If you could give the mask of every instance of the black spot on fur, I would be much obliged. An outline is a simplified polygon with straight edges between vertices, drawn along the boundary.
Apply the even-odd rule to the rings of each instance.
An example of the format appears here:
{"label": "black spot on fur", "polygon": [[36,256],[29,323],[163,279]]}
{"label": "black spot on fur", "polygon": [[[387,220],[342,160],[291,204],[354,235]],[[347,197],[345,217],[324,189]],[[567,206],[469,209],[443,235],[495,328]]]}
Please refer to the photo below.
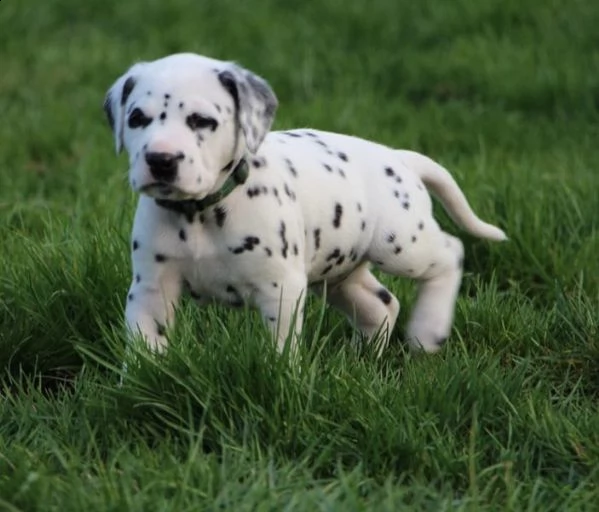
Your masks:
{"label": "black spot on fur", "polygon": [[266,249],[264,249],[268,257],[271,257],[272,255],[272,250],[270,248],[266,247],[264,248]]}
{"label": "black spot on fur", "polygon": [[260,168],[266,165],[266,161],[265,158],[261,157],[256,157],[251,160],[251,163],[254,168]]}
{"label": "black spot on fur", "polygon": [[404,202],[403,201],[402,206],[405,210],[409,210],[410,206],[410,203],[408,202]]}
{"label": "black spot on fur", "polygon": [[160,336],[165,336],[166,334],[166,327],[162,324],[157,321],[154,322],[156,322],[156,326],[157,334]]}
{"label": "black spot on fur", "polygon": [[342,255],[337,259],[336,264],[338,265],[342,265],[345,260],[345,255]]}
{"label": "black spot on fur", "polygon": [[138,249],[139,248],[139,244],[137,240],[133,240],[132,247],[132,248],[134,251]]}
{"label": "black spot on fur", "polygon": [[446,342],[447,341],[447,337],[443,337],[436,340],[436,344],[438,347],[442,347]]}
{"label": "black spot on fur", "polygon": [[214,210],[215,219],[217,226],[222,228],[224,225],[227,216],[226,211],[223,206],[216,206]]}
{"label": "black spot on fur", "polygon": [[272,316],[269,316],[268,319],[268,321],[272,323],[276,322],[276,317]]}
{"label": "black spot on fur", "polygon": [[293,132],[282,132],[283,135],[288,135],[286,136],[297,138],[301,138],[302,136],[303,135]]}
{"label": "black spot on fur", "polygon": [[166,112],[163,111],[160,115],[159,117],[161,121],[164,121],[165,120],[167,116],[166,117]]}
{"label": "black spot on fur", "polygon": [[324,275],[328,273],[333,267],[333,265],[329,265],[325,267],[322,272],[321,275]]}
{"label": "black spot on fur", "polygon": [[253,198],[263,193],[263,194],[267,194],[268,190],[264,187],[259,186],[255,186],[247,189],[247,194],[249,198]]}
{"label": "black spot on fur", "polygon": [[179,237],[182,241],[186,241],[187,240],[187,236],[185,230],[183,229],[182,228],[179,232]]}
{"label": "black spot on fur", "polygon": [[295,177],[297,177],[297,171],[294,166],[291,160],[287,158],[285,158],[285,162],[287,165],[287,167],[291,174]]}
{"label": "black spot on fur", "polygon": [[402,248],[399,246],[395,246],[394,250],[394,254],[396,254],[396,255],[402,252]]}
{"label": "black spot on fur", "polygon": [[387,176],[391,177],[395,176],[395,174],[394,170],[390,167],[385,167],[385,172]]}
{"label": "black spot on fur", "polygon": [[134,299],[134,295],[131,293],[129,293],[127,298],[129,302],[130,301],[133,301]]}
{"label": "black spot on fur", "polygon": [[293,244],[293,252],[296,257],[299,253],[298,247],[297,244]]}
{"label": "black spot on fur", "polygon": [[218,104],[214,104],[215,107],[218,113],[219,111],[219,114],[222,110],[221,106]]}
{"label": "black spot on fur", "polygon": [[315,133],[311,132],[305,132],[306,135],[310,137],[317,138],[317,135]]}
{"label": "black spot on fur", "polygon": [[395,190],[394,192],[394,196],[395,198],[399,198],[400,196],[400,194],[398,190]]}
{"label": "black spot on fur", "polygon": [[334,214],[333,225],[335,228],[339,228],[341,224],[341,220],[343,212],[343,208],[341,204],[339,203],[335,203]]}
{"label": "black spot on fur", "polygon": [[244,248],[249,251],[253,250],[255,246],[260,244],[260,240],[258,237],[252,236],[247,236],[244,241]]}
{"label": "black spot on fur", "polygon": [[280,205],[282,205],[282,202],[279,193],[278,189],[275,187],[273,187],[273,193],[279,204]]}
{"label": "black spot on fur", "polygon": [[205,217],[204,213],[200,213],[199,217],[199,221],[202,225],[205,221]]}
{"label": "black spot on fur", "polygon": [[282,244],[282,256],[287,259],[289,244],[286,238],[286,227],[285,222],[281,221],[279,232]]}
{"label": "black spot on fur", "polygon": [[140,274],[136,274],[135,277],[135,281],[136,283],[140,283],[141,279],[141,275]]}
{"label": "black spot on fur", "polygon": [[315,250],[317,250],[320,248],[320,244],[321,238],[320,239],[321,233],[320,227],[316,229],[315,228],[313,233],[314,237],[314,240]]}
{"label": "black spot on fur", "polygon": [[272,282],[272,286],[275,288],[277,288],[279,286],[277,282]]}
{"label": "black spot on fur", "polygon": [[182,109],[184,108],[184,103],[182,102],[179,103],[179,108]]}
{"label": "black spot on fur", "polygon": [[289,187],[287,183],[285,183],[284,188],[284,190],[286,194],[292,201],[296,201],[296,195]]}
{"label": "black spot on fur", "polygon": [[324,163],[323,165],[325,169],[329,172],[332,172],[332,167],[328,164]]}
{"label": "black spot on fur", "polygon": [[364,220],[363,219],[361,225],[361,229],[363,232],[366,228],[366,221]]}
{"label": "black spot on fur", "polygon": [[398,183],[402,183],[402,178],[400,176],[396,176],[395,179],[396,182]]}
{"label": "black spot on fur", "polygon": [[339,248],[336,248],[327,256],[326,261],[330,261],[339,258],[341,254],[341,252]]}
{"label": "black spot on fur", "polygon": [[346,154],[342,152],[338,152],[337,156],[343,161],[346,162],[348,161],[348,158]]}
{"label": "black spot on fur", "polygon": [[155,261],[159,263],[165,262],[167,258],[166,257],[165,255],[158,253],[156,254],[155,255]]}
{"label": "black spot on fur", "polygon": [[387,238],[387,242],[391,243],[395,241],[396,236],[395,233],[390,233]]}
{"label": "black spot on fur", "polygon": [[126,104],[127,100],[134,88],[136,83],[136,79],[135,78],[130,76],[126,80],[123,86],[121,97],[121,105],[123,106]]}
{"label": "black spot on fur", "polygon": [[358,202],[357,205],[357,210],[358,212],[362,212],[362,207],[361,203]]}
{"label": "black spot on fur", "polygon": [[346,174],[345,173],[342,169],[338,168],[337,170],[339,174],[342,178],[346,178]]}
{"label": "black spot on fur", "polygon": [[190,290],[189,292],[191,297],[195,300],[201,300],[202,298],[200,294],[191,289]]}
{"label": "black spot on fur", "polygon": [[417,238],[414,234],[411,238],[412,243],[415,243],[417,240]]}
{"label": "black spot on fur", "polygon": [[356,249],[354,248],[353,247],[350,251],[349,256],[351,261],[354,262],[358,259],[358,255]]}
{"label": "black spot on fur", "polygon": [[424,224],[421,220],[418,225],[418,229],[421,230],[425,229],[424,228]]}
{"label": "black spot on fur", "polygon": [[385,305],[389,305],[392,301],[392,297],[388,290],[384,289],[380,289],[377,293],[377,296]]}

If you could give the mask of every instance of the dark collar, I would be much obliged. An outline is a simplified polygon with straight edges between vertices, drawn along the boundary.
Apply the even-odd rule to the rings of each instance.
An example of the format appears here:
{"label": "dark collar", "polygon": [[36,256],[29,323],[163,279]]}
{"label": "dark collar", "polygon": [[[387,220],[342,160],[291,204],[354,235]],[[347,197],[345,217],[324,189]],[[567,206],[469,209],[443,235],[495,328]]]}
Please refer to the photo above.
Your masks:
{"label": "dark collar", "polygon": [[[181,201],[161,199],[156,199],[155,202],[160,206],[175,212],[183,214],[190,220],[194,218],[195,214],[201,212],[223,200],[239,185],[245,183],[249,174],[248,164],[244,157],[237,164],[222,186],[218,191],[199,200],[181,200]],[[223,169],[225,170],[232,166],[232,162]]]}

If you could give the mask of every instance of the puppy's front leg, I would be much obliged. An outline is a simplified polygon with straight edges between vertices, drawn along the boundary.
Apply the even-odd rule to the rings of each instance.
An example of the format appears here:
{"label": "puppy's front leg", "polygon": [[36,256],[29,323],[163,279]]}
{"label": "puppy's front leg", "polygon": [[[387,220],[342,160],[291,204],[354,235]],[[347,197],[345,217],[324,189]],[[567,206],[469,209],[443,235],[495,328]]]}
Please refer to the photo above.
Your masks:
{"label": "puppy's front leg", "polygon": [[174,264],[170,263],[166,257],[157,255],[151,260],[138,257],[133,260],[134,273],[133,280],[127,298],[127,304],[125,314],[127,326],[131,334],[141,334],[151,350],[161,353],[167,346],[166,327],[173,321],[175,308],[179,300],[182,287],[182,280]]}
{"label": "puppy's front leg", "polygon": [[296,351],[297,344],[302,328],[307,285],[307,281],[305,275],[287,276],[281,282],[273,281],[269,289],[263,290],[256,296],[256,302],[268,326],[276,339],[279,352],[283,352],[287,339],[291,334],[290,351],[293,355]]}

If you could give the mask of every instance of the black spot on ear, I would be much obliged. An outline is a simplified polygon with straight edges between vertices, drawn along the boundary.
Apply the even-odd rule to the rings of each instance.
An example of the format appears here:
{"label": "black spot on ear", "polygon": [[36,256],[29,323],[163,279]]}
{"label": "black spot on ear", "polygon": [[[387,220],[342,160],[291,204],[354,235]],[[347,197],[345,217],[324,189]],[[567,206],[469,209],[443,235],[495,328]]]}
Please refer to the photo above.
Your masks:
{"label": "black spot on ear", "polygon": [[110,128],[114,131],[115,126],[115,122],[114,117],[112,111],[112,97],[110,92],[106,95],[105,100],[103,106],[104,111],[106,115]]}
{"label": "black spot on ear", "polygon": [[165,262],[167,258],[166,257],[165,255],[158,253],[155,256],[155,261],[159,263]]}
{"label": "black spot on ear", "polygon": [[135,78],[130,76],[126,80],[123,86],[123,88],[121,96],[121,105],[125,105],[127,101],[127,100],[134,88],[136,83],[136,79]]}
{"label": "black spot on ear", "polygon": [[230,95],[232,96],[234,103],[236,111],[237,113],[239,110],[239,94],[237,86],[237,82],[232,72],[226,70],[218,73],[218,78],[221,84]]}
{"label": "black spot on ear", "polygon": [[377,296],[385,305],[389,305],[392,301],[392,297],[388,290],[384,289],[380,289],[377,293]]}

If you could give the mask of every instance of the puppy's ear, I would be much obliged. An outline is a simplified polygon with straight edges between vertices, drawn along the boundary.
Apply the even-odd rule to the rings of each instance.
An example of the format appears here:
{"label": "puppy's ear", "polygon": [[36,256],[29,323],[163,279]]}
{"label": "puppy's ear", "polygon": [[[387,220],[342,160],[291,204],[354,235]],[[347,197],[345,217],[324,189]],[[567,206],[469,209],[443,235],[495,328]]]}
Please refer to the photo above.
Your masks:
{"label": "puppy's ear", "polygon": [[272,125],[278,105],[278,101],[272,89],[264,79],[245,69],[233,63],[227,63],[226,68],[219,72],[218,77],[222,85],[232,95],[236,109],[237,129],[243,133],[247,148],[253,155],[258,149]]}
{"label": "puppy's ear", "polygon": [[114,134],[115,143],[115,147],[117,154],[121,152],[123,145],[123,134],[125,118],[125,107],[127,100],[134,88],[137,81],[136,74],[139,70],[142,64],[136,64],[117,80],[110,88],[106,94],[103,107],[109,124]]}

